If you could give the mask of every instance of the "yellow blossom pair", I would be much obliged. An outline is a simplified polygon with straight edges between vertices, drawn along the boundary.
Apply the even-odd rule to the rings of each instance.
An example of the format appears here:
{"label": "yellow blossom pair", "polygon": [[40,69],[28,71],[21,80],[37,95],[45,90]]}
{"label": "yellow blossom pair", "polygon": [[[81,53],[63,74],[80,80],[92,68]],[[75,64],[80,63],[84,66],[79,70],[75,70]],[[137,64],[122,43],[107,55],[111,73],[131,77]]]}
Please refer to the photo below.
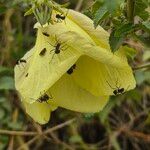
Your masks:
{"label": "yellow blossom pair", "polygon": [[[41,124],[46,124],[49,120],[51,111],[55,110],[57,107],[61,107],[80,112],[99,112],[106,104],[110,95],[114,95],[114,90],[123,87],[124,91],[132,89],[135,87],[135,82],[132,71],[127,62],[125,54],[125,48],[121,47],[114,55],[111,51],[108,40],[109,38],[109,33],[99,26],[95,30],[92,20],[80,13],[70,10],[69,10],[65,20],[61,20],[61,22],[57,22],[56,13],[55,11],[53,15],[54,23],[43,27],[36,25],[38,29],[37,34],[37,38],[35,46],[22,58],[28,62],[22,67],[17,65],[15,68],[15,79],[16,89],[18,90],[27,113],[37,122]],[[38,99],[45,94],[49,95],[49,100],[44,102],[39,102]],[[67,72],[71,70],[70,74]]]}

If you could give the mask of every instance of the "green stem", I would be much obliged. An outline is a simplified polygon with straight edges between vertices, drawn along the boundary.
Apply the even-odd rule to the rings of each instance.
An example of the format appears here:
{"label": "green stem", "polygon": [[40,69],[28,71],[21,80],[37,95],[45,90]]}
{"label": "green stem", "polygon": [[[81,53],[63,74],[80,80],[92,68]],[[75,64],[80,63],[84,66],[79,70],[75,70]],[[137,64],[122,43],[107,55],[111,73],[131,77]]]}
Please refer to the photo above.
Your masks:
{"label": "green stem", "polygon": [[141,65],[133,68],[133,70],[139,70],[144,68],[148,68],[149,70],[150,66],[150,63],[146,63],[148,64]]}
{"label": "green stem", "polygon": [[134,8],[135,0],[127,0],[127,17],[130,23],[131,21],[133,24],[134,18]]}

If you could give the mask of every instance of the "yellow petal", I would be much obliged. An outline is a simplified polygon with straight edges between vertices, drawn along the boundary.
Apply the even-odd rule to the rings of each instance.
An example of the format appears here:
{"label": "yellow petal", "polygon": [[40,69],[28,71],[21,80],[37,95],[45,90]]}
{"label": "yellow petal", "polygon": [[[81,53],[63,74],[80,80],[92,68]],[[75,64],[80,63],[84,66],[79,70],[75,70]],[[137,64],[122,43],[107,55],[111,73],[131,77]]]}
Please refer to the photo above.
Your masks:
{"label": "yellow petal", "polygon": [[[49,33],[49,34],[54,36],[55,35],[61,35],[61,40],[67,41],[68,46],[77,51],[81,53],[89,56],[103,63],[111,65],[117,67],[121,67],[128,66],[126,56],[125,56],[123,51],[121,50],[117,53],[114,54],[106,49],[103,48],[99,46],[96,46],[92,40],[91,41],[86,37],[84,37],[80,34],[73,31],[68,31],[67,33],[67,28],[66,30],[63,26],[63,24],[58,24],[54,25],[50,25],[45,28],[43,28],[43,32],[45,32]],[[68,38],[68,42],[67,40]],[[107,42],[108,44],[108,41]]]}
{"label": "yellow petal", "polygon": [[[24,97],[28,96],[26,100],[31,103],[35,101],[53,85],[78,59],[83,54],[93,58],[93,60],[83,59],[83,62],[79,63],[80,68],[83,68],[75,75],[74,79],[76,83],[85,89],[93,93],[94,95],[99,96],[101,91],[101,95],[105,95],[112,94],[114,89],[119,86],[121,86],[127,89],[131,89],[135,86],[135,82],[133,77],[132,72],[127,62],[126,56],[124,55],[124,51],[121,49],[114,54],[110,52],[109,47],[108,40],[109,34],[99,26],[96,31],[90,19],[79,13],[72,11],[71,10],[66,19],[66,24],[64,23],[52,25],[42,28],[38,28],[38,33],[36,45],[33,49],[36,49],[31,62],[30,61],[30,66],[26,73],[30,74],[27,78],[23,77],[21,81],[17,81],[21,83],[16,85],[17,88]],[[55,47],[48,43],[48,41],[56,46],[56,41],[54,38],[55,36],[69,48],[62,54],[56,55],[50,54],[43,57],[39,57],[40,52],[44,47],[49,52],[55,48]],[[131,85],[127,84],[123,86],[120,80],[119,75],[123,75],[123,80],[125,80],[125,74],[128,73],[131,78]],[[49,58],[53,58],[55,55],[54,63],[50,62]],[[42,32],[44,32],[50,35],[49,37],[43,35]],[[91,88],[88,82],[92,83]],[[85,71],[87,75],[86,77],[84,77]],[[102,33],[102,37],[98,35]],[[115,80],[113,84],[111,80]],[[75,15],[78,15],[76,20]],[[96,78],[94,75],[98,74]],[[99,87],[98,83],[101,84]],[[102,87],[104,88],[102,91]],[[97,70],[97,72],[94,71]]]}
{"label": "yellow petal", "polygon": [[30,65],[29,66],[33,53],[35,52],[35,48],[33,48],[25,54],[23,58],[20,58],[27,61],[27,63],[21,63],[18,65],[16,65],[14,71],[15,69],[15,75],[14,73],[15,79],[15,86],[18,91],[20,89],[17,87],[20,87],[22,83],[22,82],[27,74],[28,70]]}
{"label": "yellow petal", "polygon": [[[78,52],[73,49],[70,49],[70,47],[67,47],[67,50],[65,50],[58,55],[53,51],[55,47],[51,46],[48,42],[46,38],[42,33],[40,29],[38,31],[37,41],[35,47],[30,51],[35,51],[34,53],[30,52],[32,55],[30,60],[27,59],[27,62],[23,70],[18,70],[20,69],[19,67],[15,67],[15,72],[16,86],[17,90],[21,93],[21,95],[27,102],[32,103],[34,102],[54,84],[77,60],[80,56],[82,54]],[[40,52],[45,48],[46,48],[46,52],[44,56],[40,56]],[[56,42],[55,35],[51,41],[55,46]],[[23,73],[18,73],[19,71],[24,72],[26,72],[22,74]],[[22,59],[26,59],[27,54],[26,56]],[[28,76],[27,77],[24,75],[28,74]],[[64,45],[67,46],[67,44]]]}
{"label": "yellow petal", "polygon": [[[69,42],[69,45],[73,48],[79,51],[84,54],[94,58],[95,59],[102,62],[102,63],[109,64],[113,66],[118,67],[128,66],[125,55],[117,55],[117,53],[113,54],[110,49],[109,42],[109,33],[99,26],[95,29],[92,20],[86,16],[78,12],[71,10],[69,10],[66,18],[64,22],[62,19],[62,23],[57,23],[53,25],[49,25],[43,29],[44,32],[48,32],[51,35],[60,35],[64,33],[66,33],[66,36],[71,38],[69,39],[75,39],[74,40],[74,42],[71,40],[71,42]],[[56,14],[58,12],[54,12],[54,17]],[[66,12],[68,11],[66,10],[65,10]],[[56,19],[55,17],[53,18]]]}
{"label": "yellow petal", "polygon": [[68,12],[66,17],[64,21],[57,22],[56,15],[59,12],[53,11],[53,15],[52,19],[57,23],[55,25],[60,27],[60,30],[65,30],[65,32],[68,31],[73,31],[85,38],[90,42],[96,44],[96,45],[102,47],[100,48],[104,48],[108,51],[110,51],[110,47],[108,41],[109,37],[109,33],[106,31],[100,26],[98,26],[95,30],[93,22],[91,19],[84,15],[76,11],[69,9],[70,10],[64,9],[64,15],[65,14],[66,14],[65,12]]}
{"label": "yellow petal", "polygon": [[53,98],[49,103],[54,105],[66,108],[72,110],[82,112],[98,112],[103,109],[103,108],[106,104],[108,100],[108,96],[99,96],[97,97],[91,94],[87,91],[79,87],[73,80],[71,75],[67,74],[66,74],[62,76],[60,80],[59,80],[50,88],[49,93]]}
{"label": "yellow petal", "polygon": [[108,42],[109,38],[109,33],[106,31],[100,26],[98,26],[95,30],[94,25],[94,24],[92,20],[83,14],[80,13],[76,11],[72,10],[69,9],[67,17],[70,20],[75,24],[81,28],[85,32],[89,35],[92,40],[95,41],[96,44],[101,47],[106,49],[106,50],[110,51],[110,47]]}
{"label": "yellow petal", "polygon": [[68,14],[64,22],[63,20],[62,23],[57,23],[53,25],[49,25],[43,29],[44,32],[48,32],[51,35],[60,35],[64,33],[66,33],[66,36],[71,38],[70,39],[74,39],[74,42],[71,40],[71,43],[69,40],[68,42],[70,46],[71,47],[79,51],[84,54],[94,58],[95,59],[103,63],[113,65],[111,66],[119,67],[128,66],[126,59],[126,56],[119,53],[119,56],[118,53],[113,54],[110,49],[109,42],[109,33],[99,26],[95,29],[93,23],[93,21],[84,15],[75,11],[71,10],[69,10]]}
{"label": "yellow petal", "polygon": [[[31,104],[25,102],[22,104],[24,104],[26,112],[30,117],[34,119],[34,121],[39,123],[40,124],[44,124],[48,122],[50,118],[50,115],[53,108],[54,111],[54,106],[52,107],[48,104],[47,103],[43,103],[35,102]],[[55,109],[57,108],[56,106]]]}
{"label": "yellow petal", "polygon": [[97,61],[87,56],[82,56],[76,63],[76,68],[73,73],[72,76],[75,82],[83,88],[87,90],[97,96],[104,95],[112,95],[114,90],[118,88],[116,87],[123,88],[124,88],[125,91],[127,91],[134,88],[136,83],[135,82],[131,68],[129,66],[120,68],[111,66],[111,65],[104,64],[99,61]]}

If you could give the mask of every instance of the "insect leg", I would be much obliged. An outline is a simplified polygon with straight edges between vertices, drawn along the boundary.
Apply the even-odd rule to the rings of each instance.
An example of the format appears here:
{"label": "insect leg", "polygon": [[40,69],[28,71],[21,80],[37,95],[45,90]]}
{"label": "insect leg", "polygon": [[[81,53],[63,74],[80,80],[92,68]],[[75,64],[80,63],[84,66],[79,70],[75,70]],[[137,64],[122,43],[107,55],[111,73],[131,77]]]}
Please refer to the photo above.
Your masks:
{"label": "insect leg", "polygon": [[59,41],[57,38],[58,37],[55,35],[55,40],[57,44]]}
{"label": "insect leg", "polygon": [[68,9],[65,16],[67,17],[68,13],[69,13],[69,9]]}
{"label": "insect leg", "polygon": [[67,46],[64,50],[63,48],[63,51],[67,50],[68,48]]}
{"label": "insect leg", "polygon": [[35,100],[37,99],[31,98],[30,99],[34,100],[39,101],[39,99]]}
{"label": "insect leg", "polygon": [[53,47],[55,47],[55,45],[53,45],[48,41],[49,44]]}
{"label": "insect leg", "polygon": [[[63,51],[69,48],[68,47],[67,48],[65,48],[66,45],[63,46],[61,46],[61,50],[63,50]],[[64,48],[65,48],[65,49]]]}
{"label": "insect leg", "polygon": [[49,52],[51,53],[53,51],[55,51],[55,49],[54,49]]}
{"label": "insect leg", "polygon": [[49,97],[50,95],[50,99],[53,99],[53,97],[51,93],[50,93]]}
{"label": "insect leg", "polygon": [[24,63],[20,63],[20,64],[23,68],[24,70],[25,66],[22,64]]}
{"label": "insect leg", "polygon": [[49,63],[51,63],[54,57],[55,53],[54,53]]}
{"label": "insect leg", "polygon": [[117,77],[116,84],[117,89],[118,87],[118,79]]}
{"label": "insect leg", "polygon": [[69,8],[66,13],[64,22],[66,26],[66,18],[69,12]]}
{"label": "insect leg", "polygon": [[108,81],[106,81],[110,88],[115,90],[117,88],[113,88]]}

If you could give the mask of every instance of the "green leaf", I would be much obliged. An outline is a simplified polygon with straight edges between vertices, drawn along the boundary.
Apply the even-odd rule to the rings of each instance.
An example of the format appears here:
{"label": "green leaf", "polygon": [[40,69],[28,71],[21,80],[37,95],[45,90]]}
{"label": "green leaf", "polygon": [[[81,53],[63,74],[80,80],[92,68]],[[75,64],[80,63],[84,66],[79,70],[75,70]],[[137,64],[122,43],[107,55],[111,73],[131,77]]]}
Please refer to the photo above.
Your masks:
{"label": "green leaf", "polygon": [[149,13],[146,11],[142,11],[144,12],[138,15],[144,20],[147,20],[149,17]]}
{"label": "green leaf", "polygon": [[118,36],[125,35],[134,30],[134,27],[132,23],[126,23],[128,24],[124,24],[115,31],[115,36]]}
{"label": "green leaf", "polygon": [[124,49],[127,57],[129,59],[134,59],[134,57],[135,57],[137,52],[136,51],[135,49],[127,46],[123,46]]}
{"label": "green leaf", "polygon": [[53,1],[54,2],[51,1],[49,1],[45,4],[50,8],[51,8],[61,13],[64,13],[62,9],[62,6]]}
{"label": "green leaf", "polygon": [[82,142],[82,138],[78,135],[74,135],[70,137],[69,142],[72,143],[81,143]]}
{"label": "green leaf", "polygon": [[99,8],[103,6],[104,2],[104,0],[98,0],[93,4],[92,8],[92,12],[95,14]]}
{"label": "green leaf", "polygon": [[33,12],[33,8],[30,9],[26,12],[25,12],[24,16],[27,16],[32,14]]}
{"label": "green leaf", "polygon": [[145,10],[148,6],[148,1],[142,0],[136,0],[135,3],[134,16],[138,16],[142,18],[144,20],[148,19],[149,15],[149,13]]}
{"label": "green leaf", "polygon": [[11,77],[6,77],[8,76],[0,78],[0,90],[14,90],[15,89],[14,82],[13,78]]}
{"label": "green leaf", "polygon": [[105,2],[107,9],[111,15],[112,14],[113,14],[116,9],[117,9],[118,5],[117,4],[117,0],[105,0]]}
{"label": "green leaf", "polygon": [[138,86],[139,85],[141,84],[145,81],[149,83],[150,83],[150,77],[149,79],[150,75],[150,71],[144,71],[138,70],[136,71],[135,72],[135,78]]}
{"label": "green leaf", "polygon": [[18,130],[22,129],[22,123],[20,122],[10,122],[8,125],[9,128],[16,130]]}
{"label": "green leaf", "polygon": [[0,66],[0,74],[8,74],[6,73],[11,74],[13,73],[13,69],[12,68],[8,68],[3,66]]}
{"label": "green leaf", "polygon": [[102,20],[103,19],[108,15],[108,12],[106,6],[103,6],[99,8],[95,14],[94,19],[94,27],[96,28]]}
{"label": "green leaf", "polygon": [[67,7],[72,3],[68,1],[68,2],[65,3],[60,5],[62,8],[66,8]]}
{"label": "green leaf", "polygon": [[108,102],[107,104],[101,112],[100,110],[99,116],[102,123],[104,124],[108,116],[108,115],[112,109],[117,103],[118,102],[117,99],[116,99],[112,97]]}
{"label": "green leaf", "polygon": [[148,21],[142,22],[142,24],[150,33],[150,21],[146,20]]}
{"label": "green leaf", "polygon": [[2,120],[4,118],[5,114],[5,110],[1,108],[0,111],[0,120]]}
{"label": "green leaf", "polygon": [[147,61],[150,60],[150,51],[149,50],[145,50],[143,56],[143,61]]}
{"label": "green leaf", "polygon": [[118,9],[119,11],[119,6],[122,5],[120,4],[124,2],[124,0],[105,0],[105,4],[107,8],[107,10],[108,10],[110,14],[114,15],[117,11]]}
{"label": "green leaf", "polygon": [[5,12],[7,9],[4,5],[0,4],[0,14],[6,13]]}
{"label": "green leaf", "polygon": [[117,51],[123,42],[125,37],[127,36],[127,34],[133,31],[135,27],[134,28],[133,24],[129,23],[125,23],[127,24],[124,24],[116,29],[114,30],[113,31],[110,36],[109,39],[110,46],[112,51],[113,52]]}
{"label": "green leaf", "polygon": [[124,40],[125,36],[124,35],[116,36],[115,35],[115,29],[110,35],[109,39],[109,43],[112,51],[113,53],[118,50],[119,46],[120,47]]}

